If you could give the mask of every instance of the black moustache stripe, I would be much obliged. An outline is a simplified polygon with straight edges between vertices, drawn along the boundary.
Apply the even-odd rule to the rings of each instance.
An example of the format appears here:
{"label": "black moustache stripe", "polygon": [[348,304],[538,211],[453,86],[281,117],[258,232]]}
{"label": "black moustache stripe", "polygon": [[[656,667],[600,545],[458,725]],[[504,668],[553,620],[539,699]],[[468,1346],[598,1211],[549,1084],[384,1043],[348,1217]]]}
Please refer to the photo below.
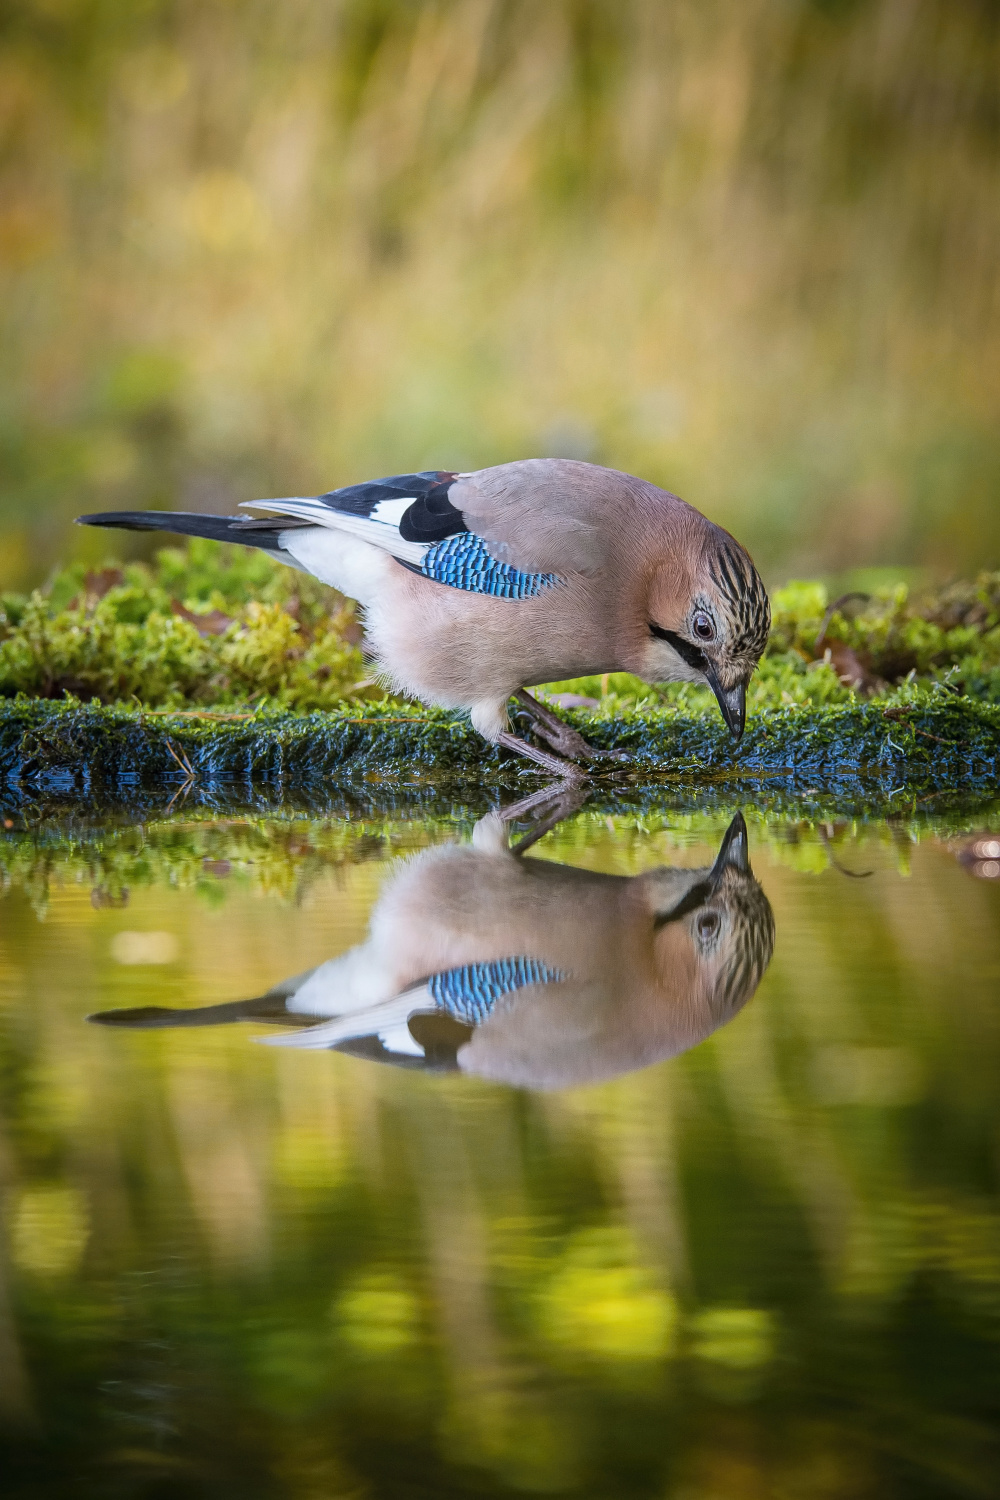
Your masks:
{"label": "black moustache stripe", "polygon": [[700,649],[674,632],[650,622],[650,631],[656,637],[667,642],[690,667],[704,674],[708,665],[706,657]]}

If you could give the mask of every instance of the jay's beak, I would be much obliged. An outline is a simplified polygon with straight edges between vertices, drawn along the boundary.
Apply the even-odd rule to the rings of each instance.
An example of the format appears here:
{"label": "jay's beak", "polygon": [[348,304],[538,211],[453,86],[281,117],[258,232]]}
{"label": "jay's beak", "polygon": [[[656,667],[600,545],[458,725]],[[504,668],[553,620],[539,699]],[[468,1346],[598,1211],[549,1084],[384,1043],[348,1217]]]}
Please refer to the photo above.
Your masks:
{"label": "jay's beak", "polygon": [[713,665],[709,662],[705,669],[705,677],[717,699],[722,715],[733,737],[739,742],[744,732],[746,712],[746,683],[740,683],[729,689],[723,689]]}

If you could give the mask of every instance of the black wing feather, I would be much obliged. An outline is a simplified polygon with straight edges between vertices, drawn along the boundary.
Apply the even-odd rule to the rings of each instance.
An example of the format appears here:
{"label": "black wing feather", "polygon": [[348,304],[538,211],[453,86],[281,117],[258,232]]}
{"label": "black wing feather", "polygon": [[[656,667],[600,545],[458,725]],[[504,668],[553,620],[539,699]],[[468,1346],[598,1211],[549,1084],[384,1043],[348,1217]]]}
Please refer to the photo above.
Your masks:
{"label": "black wing feather", "polygon": [[378,504],[384,501],[413,496],[415,501],[404,513],[399,524],[399,533],[402,539],[409,542],[430,543],[467,530],[463,515],[448,499],[448,492],[457,475],[449,471],[424,471],[419,473],[392,476],[331,491],[317,497],[332,509],[364,517],[370,517]]}
{"label": "black wing feather", "polygon": [[[458,475],[448,471],[425,471],[420,473],[392,476],[327,492],[315,498],[332,510],[368,519],[381,502],[413,497],[413,502],[404,512],[397,528],[403,541],[429,544],[468,531],[462,512],[452,505],[447,495]],[[279,533],[295,527],[316,524],[307,517],[260,518],[228,517],[201,513],[120,511],[79,516],[78,524],[143,531],[163,531],[255,546],[280,553]]]}

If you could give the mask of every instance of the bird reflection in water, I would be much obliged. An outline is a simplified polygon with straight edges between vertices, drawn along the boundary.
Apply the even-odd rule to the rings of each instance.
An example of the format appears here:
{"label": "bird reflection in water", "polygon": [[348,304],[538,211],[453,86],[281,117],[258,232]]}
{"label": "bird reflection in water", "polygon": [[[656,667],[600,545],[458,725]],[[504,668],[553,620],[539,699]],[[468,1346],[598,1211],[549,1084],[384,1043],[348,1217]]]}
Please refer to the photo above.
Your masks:
{"label": "bird reflection in water", "polygon": [[747,827],[740,813],[731,821],[713,866],[695,869],[660,867],[632,877],[601,874],[522,856],[526,843],[511,849],[506,821],[492,813],[476,824],[471,845],[440,845],[403,861],[384,886],[371,917],[369,938],[344,954],[283,982],[261,997],[191,1010],[148,1008],[104,1012],[90,1018],[102,1024],[138,1028],[198,1026],[240,1021],[279,1023],[296,1029],[265,1039],[277,1046],[332,1049],[405,1067],[467,1073],[517,1086],[545,1089],[602,1081],[655,1063],[692,1047],[731,1019],[752,996],[773,955],[774,925],[771,907],[749,864]]}

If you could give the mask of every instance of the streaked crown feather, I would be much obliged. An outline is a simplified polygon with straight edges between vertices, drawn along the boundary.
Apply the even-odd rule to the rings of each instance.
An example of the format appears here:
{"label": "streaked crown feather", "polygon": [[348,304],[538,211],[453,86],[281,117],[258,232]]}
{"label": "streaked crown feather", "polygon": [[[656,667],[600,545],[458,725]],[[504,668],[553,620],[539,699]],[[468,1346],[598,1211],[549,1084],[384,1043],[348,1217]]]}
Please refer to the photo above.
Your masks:
{"label": "streaked crown feather", "polygon": [[722,532],[717,545],[709,551],[707,559],[708,571],[724,605],[730,630],[729,653],[733,658],[746,660],[751,669],[758,661],[767,643],[771,624],[770,604],[763,582],[749,555],[728,533]]}

